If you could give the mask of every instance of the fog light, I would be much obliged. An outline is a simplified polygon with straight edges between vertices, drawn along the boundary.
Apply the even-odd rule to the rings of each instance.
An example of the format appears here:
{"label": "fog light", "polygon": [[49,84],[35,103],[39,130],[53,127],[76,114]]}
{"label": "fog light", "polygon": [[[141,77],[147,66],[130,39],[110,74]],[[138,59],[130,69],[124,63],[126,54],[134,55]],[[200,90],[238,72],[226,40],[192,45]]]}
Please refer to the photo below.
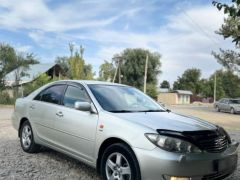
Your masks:
{"label": "fog light", "polygon": [[170,180],[191,180],[191,178],[183,177],[170,177]]}

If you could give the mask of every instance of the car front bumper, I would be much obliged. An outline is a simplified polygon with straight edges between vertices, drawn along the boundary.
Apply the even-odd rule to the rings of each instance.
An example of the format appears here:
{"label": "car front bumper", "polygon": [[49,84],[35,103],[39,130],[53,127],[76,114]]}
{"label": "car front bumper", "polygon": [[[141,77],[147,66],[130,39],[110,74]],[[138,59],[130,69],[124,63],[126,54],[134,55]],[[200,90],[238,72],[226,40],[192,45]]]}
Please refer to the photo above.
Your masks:
{"label": "car front bumper", "polygon": [[233,173],[237,166],[237,150],[239,143],[233,142],[224,152],[220,153],[207,153],[205,152],[197,154],[185,154],[173,153],[165,151],[159,148],[155,148],[155,149],[151,151],[137,148],[134,148],[135,153],[139,162],[141,172],[142,180],[167,180],[171,177],[184,177],[189,178],[192,180],[216,179],[220,179],[225,177]]}

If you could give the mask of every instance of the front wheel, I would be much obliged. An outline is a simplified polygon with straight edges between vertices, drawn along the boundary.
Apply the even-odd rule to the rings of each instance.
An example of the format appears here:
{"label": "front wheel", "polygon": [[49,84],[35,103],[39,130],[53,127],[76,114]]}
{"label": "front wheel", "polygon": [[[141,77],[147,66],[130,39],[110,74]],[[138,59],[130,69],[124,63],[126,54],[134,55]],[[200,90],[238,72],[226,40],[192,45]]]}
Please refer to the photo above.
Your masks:
{"label": "front wheel", "polygon": [[141,180],[140,170],[139,167],[138,162],[131,148],[126,145],[122,143],[118,143],[110,146],[106,149],[103,155],[101,163],[101,174],[104,180]]}
{"label": "front wheel", "polygon": [[33,132],[30,124],[29,121],[25,121],[21,126],[20,131],[20,141],[22,149],[26,152],[30,153],[34,153],[39,151],[40,147],[40,146],[35,143],[34,140]]}

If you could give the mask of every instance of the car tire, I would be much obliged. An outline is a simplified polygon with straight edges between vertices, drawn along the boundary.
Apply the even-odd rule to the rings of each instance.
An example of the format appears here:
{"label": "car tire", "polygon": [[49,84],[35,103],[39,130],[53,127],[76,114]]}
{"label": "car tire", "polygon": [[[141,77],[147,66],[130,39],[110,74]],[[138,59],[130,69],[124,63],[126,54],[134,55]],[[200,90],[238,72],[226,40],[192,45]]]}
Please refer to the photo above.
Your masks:
{"label": "car tire", "polygon": [[41,146],[40,146],[35,143],[33,133],[32,128],[29,122],[30,121],[26,121],[21,125],[20,132],[20,143],[23,150],[24,151],[28,153],[35,153],[39,152]]}
{"label": "car tire", "polygon": [[234,108],[231,108],[230,112],[231,114],[235,114],[235,112]]}
{"label": "car tire", "polygon": [[218,112],[220,112],[220,110],[218,106],[216,106],[217,113]]}
{"label": "car tire", "polygon": [[130,147],[122,143],[117,143],[110,146],[104,151],[101,162],[100,172],[103,180],[117,179],[132,180],[141,180],[141,177],[139,165],[136,157],[134,153]]}

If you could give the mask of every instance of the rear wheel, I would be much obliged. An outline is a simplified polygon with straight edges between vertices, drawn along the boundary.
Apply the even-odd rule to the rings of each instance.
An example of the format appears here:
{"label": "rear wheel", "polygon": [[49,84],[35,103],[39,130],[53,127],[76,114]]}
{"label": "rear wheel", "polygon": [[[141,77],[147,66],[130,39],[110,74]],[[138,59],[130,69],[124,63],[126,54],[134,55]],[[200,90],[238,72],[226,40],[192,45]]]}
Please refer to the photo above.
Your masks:
{"label": "rear wheel", "polygon": [[231,114],[235,114],[235,112],[234,108],[231,108],[230,112]]}
{"label": "rear wheel", "polygon": [[118,143],[110,146],[106,149],[103,155],[101,163],[101,174],[104,180],[139,180],[141,179],[139,165],[134,153],[133,152],[128,146],[122,143]]}
{"label": "rear wheel", "polygon": [[20,141],[22,149],[26,152],[30,153],[34,153],[39,151],[40,147],[40,146],[35,143],[34,140],[33,132],[30,124],[29,121],[25,121],[22,125],[20,129]]}
{"label": "rear wheel", "polygon": [[218,112],[220,112],[220,110],[218,106],[216,106],[217,113]]}

